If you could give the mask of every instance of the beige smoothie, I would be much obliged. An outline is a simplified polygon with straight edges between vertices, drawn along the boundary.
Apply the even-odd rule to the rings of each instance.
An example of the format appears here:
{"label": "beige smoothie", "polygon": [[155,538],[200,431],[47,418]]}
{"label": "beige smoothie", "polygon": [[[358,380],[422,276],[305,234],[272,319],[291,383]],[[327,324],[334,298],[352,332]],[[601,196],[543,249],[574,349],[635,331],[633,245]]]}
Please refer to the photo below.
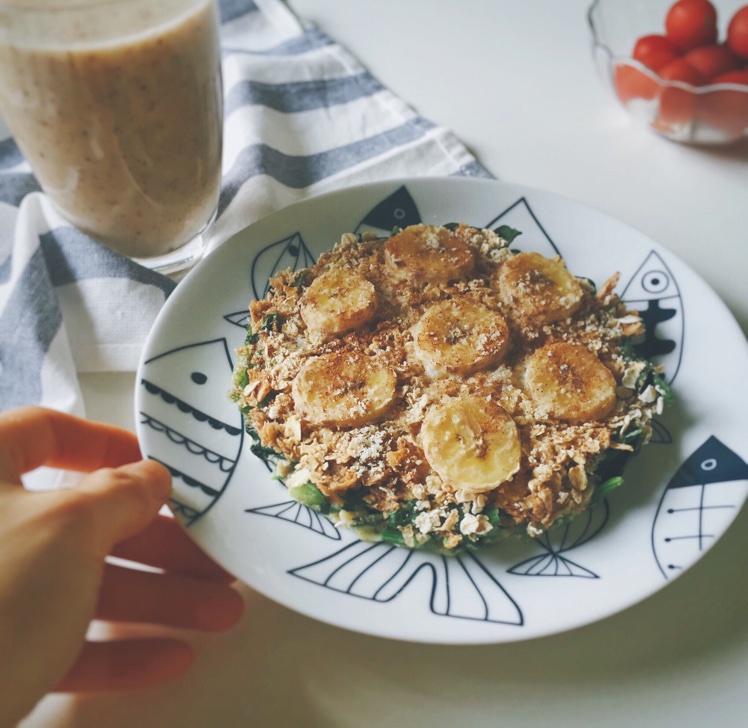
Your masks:
{"label": "beige smoothie", "polygon": [[[216,5],[209,0],[99,0],[93,10],[84,4],[52,0],[31,2],[39,9],[24,14],[24,0],[0,1],[0,21],[9,8],[13,17],[10,30],[0,22],[0,109],[18,145],[30,163],[43,188],[73,224],[125,255],[144,258],[164,254],[186,243],[205,228],[216,210],[220,184],[222,135],[222,95]],[[73,5],[85,7],[76,15]]]}

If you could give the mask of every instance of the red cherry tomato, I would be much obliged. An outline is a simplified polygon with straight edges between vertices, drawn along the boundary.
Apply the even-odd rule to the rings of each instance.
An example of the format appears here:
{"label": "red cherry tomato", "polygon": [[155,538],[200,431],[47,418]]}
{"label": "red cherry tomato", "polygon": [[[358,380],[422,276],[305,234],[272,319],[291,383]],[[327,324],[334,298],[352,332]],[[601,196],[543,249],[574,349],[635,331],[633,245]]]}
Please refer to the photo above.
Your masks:
{"label": "red cherry tomato", "polygon": [[623,63],[616,66],[614,73],[614,85],[618,96],[621,101],[626,104],[633,99],[640,98],[649,100],[653,99],[658,95],[660,88],[658,81],[652,78],[644,72],[634,66]]}
{"label": "red cherry tomato", "polygon": [[677,57],[678,53],[669,39],[662,35],[653,34],[641,37],[636,42],[633,52],[633,58],[640,62],[652,70],[656,70]]}
{"label": "red cherry tomato", "polygon": [[678,0],[671,7],[667,13],[665,23],[666,35],[675,47],[683,51],[689,50],[702,45],[714,44],[717,39],[717,13],[715,8],[709,0]]}
{"label": "red cherry tomato", "polygon": [[741,64],[740,60],[727,46],[714,44],[698,47],[688,52],[684,57],[689,64],[698,70],[707,81],[721,74],[738,69]]}
{"label": "red cherry tomato", "polygon": [[700,119],[713,126],[726,131],[735,136],[739,135],[748,128],[748,69],[728,72],[711,80],[709,84],[726,83],[733,83],[746,86],[744,90],[724,90],[706,91],[698,98],[697,114]]}
{"label": "red cherry tomato", "polygon": [[721,84],[728,83],[748,86],[748,68],[744,68],[722,74],[711,81],[711,84]]}
{"label": "red cherry tomato", "polygon": [[729,24],[727,32],[727,44],[734,54],[743,59],[748,59],[748,4],[739,9],[732,17]]}
{"label": "red cherry tomato", "polygon": [[[657,121],[665,126],[683,125],[689,123],[692,119],[695,101],[695,95],[691,89],[674,86],[664,86],[660,98],[660,107]],[[693,86],[700,86],[704,84],[705,80],[701,73],[682,58],[678,58],[659,69],[658,73],[661,78],[667,81],[676,81]]]}

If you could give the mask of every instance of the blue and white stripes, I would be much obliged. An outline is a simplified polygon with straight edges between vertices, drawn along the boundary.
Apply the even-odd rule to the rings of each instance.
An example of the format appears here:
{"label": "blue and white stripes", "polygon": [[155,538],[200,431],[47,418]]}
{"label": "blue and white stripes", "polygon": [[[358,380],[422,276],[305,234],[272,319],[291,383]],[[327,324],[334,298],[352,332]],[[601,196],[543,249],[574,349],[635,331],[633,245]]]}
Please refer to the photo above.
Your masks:
{"label": "blue and white stripes", "polygon": [[[365,70],[353,56],[319,30],[300,22],[281,0],[221,0],[225,118],[223,179],[218,218],[210,234],[209,247],[213,248],[254,220],[304,197],[353,184],[394,177],[463,175],[490,176],[450,132],[420,117]],[[0,409],[27,403],[40,403],[80,412],[76,371],[134,370],[147,332],[174,283],[106,250],[61,219],[40,189],[28,166],[0,119]]]}

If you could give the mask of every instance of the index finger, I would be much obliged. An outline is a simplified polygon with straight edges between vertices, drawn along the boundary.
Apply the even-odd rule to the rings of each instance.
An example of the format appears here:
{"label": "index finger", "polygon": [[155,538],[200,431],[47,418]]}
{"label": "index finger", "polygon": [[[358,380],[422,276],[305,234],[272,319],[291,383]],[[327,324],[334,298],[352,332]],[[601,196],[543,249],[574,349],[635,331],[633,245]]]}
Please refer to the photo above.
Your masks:
{"label": "index finger", "polygon": [[112,425],[93,422],[60,412],[39,407],[24,407],[0,413],[0,478],[20,483],[20,476],[43,465],[60,468],[89,472],[105,467],[115,467],[139,460],[141,456],[137,440],[133,433]]}

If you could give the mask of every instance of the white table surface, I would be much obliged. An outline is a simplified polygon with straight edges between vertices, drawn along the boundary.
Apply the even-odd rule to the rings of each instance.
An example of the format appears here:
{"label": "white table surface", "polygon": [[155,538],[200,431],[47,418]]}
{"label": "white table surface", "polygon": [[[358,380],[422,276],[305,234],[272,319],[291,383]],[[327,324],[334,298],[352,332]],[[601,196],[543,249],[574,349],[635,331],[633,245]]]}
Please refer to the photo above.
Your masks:
{"label": "white table surface", "polygon": [[[309,620],[241,586],[247,605],[246,617],[234,631],[218,637],[188,636],[199,656],[192,672],[174,683],[133,696],[47,696],[23,723],[24,728],[40,726],[125,727],[279,726],[368,727],[394,725],[425,726],[746,726],[748,715],[748,509],[744,509],[726,535],[695,567],[651,598],[615,616],[572,632],[521,643],[474,648],[414,645],[357,635]],[[682,257],[720,294],[744,330],[748,332],[748,145],[725,150],[690,148],[664,140],[631,122],[599,81],[592,63],[585,0],[291,0],[292,7],[350,49],[377,77],[427,118],[454,131],[498,178],[557,192],[601,209],[650,235]],[[134,374],[89,374],[81,377],[88,417],[134,427],[132,400]]]}

